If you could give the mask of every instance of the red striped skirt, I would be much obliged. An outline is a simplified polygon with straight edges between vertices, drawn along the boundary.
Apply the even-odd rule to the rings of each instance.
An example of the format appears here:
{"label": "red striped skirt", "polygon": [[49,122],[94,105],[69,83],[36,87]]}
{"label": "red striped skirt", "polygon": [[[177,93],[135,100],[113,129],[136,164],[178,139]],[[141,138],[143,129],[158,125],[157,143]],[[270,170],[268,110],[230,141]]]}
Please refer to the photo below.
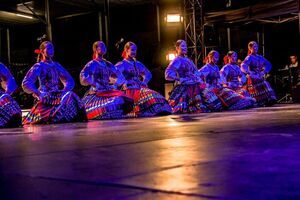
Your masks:
{"label": "red striped skirt", "polygon": [[133,107],[133,100],[122,92],[117,90],[110,90],[112,91],[99,92],[88,94],[82,100],[85,106],[86,111],[88,120],[89,119],[117,119],[126,117],[126,113],[127,114],[132,111]]}
{"label": "red striped skirt", "polygon": [[17,102],[9,95],[5,93],[1,92],[0,93],[0,128],[9,127],[17,127],[22,125],[22,115],[21,110]]}
{"label": "red striped skirt", "polygon": [[71,91],[65,93],[59,92],[50,92],[41,100],[36,103],[31,110],[23,120],[23,124],[38,124],[59,123],[63,123],[79,121],[83,121],[87,120],[85,109],[83,104],[77,95]]}

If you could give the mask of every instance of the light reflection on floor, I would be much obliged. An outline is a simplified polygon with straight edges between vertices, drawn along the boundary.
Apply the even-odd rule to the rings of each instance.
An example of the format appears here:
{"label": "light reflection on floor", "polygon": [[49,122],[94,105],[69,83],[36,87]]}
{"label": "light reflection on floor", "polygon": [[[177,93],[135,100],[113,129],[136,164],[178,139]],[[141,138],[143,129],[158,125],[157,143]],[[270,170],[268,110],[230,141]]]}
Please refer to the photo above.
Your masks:
{"label": "light reflection on floor", "polygon": [[60,198],[69,199],[125,199],[188,199],[192,198],[211,199],[300,199],[300,162],[299,158],[300,144],[300,105],[279,105],[269,108],[262,108],[233,112],[199,114],[195,115],[179,115],[149,118],[96,121],[85,123],[62,124],[27,126],[23,128],[5,129],[0,129],[0,195],[12,199],[56,199]]}

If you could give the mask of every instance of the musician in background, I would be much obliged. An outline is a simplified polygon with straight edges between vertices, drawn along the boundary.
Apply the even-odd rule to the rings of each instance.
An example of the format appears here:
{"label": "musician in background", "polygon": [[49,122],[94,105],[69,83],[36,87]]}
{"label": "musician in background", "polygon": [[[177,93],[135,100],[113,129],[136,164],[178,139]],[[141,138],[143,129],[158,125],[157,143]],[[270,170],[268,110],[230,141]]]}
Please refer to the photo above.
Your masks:
{"label": "musician in background", "polygon": [[298,57],[295,55],[291,55],[290,58],[290,63],[288,66],[287,64],[285,68],[287,69],[290,68],[295,68],[299,67],[298,62]]}
{"label": "musician in background", "polygon": [[294,86],[299,85],[300,87],[300,68],[298,62],[298,57],[295,55],[291,55],[290,58],[290,64],[286,65],[285,69],[289,69],[291,74],[292,80],[292,85]]}

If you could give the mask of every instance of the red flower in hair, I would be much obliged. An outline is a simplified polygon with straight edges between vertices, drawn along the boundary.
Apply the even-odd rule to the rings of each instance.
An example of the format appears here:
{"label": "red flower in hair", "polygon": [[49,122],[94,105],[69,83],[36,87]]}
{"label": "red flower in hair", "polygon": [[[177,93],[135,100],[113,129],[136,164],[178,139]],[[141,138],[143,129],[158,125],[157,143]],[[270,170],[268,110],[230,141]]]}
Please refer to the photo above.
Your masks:
{"label": "red flower in hair", "polygon": [[41,52],[41,50],[39,49],[35,49],[34,52],[36,54],[40,54]]}
{"label": "red flower in hair", "polygon": [[206,64],[209,62],[209,59],[207,55],[203,60],[203,63]]}
{"label": "red flower in hair", "polygon": [[125,50],[123,51],[121,56],[124,58],[126,58],[126,54],[127,55]]}
{"label": "red flower in hair", "polygon": [[229,63],[229,56],[227,54],[225,57],[224,55],[223,61],[225,65]]}

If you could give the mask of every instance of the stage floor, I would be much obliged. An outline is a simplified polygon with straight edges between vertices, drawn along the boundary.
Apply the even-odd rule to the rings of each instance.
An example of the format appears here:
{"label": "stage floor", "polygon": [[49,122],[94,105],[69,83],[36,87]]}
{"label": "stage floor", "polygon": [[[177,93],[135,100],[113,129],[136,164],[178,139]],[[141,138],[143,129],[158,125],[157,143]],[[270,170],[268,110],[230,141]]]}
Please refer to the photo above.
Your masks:
{"label": "stage floor", "polygon": [[107,121],[94,121],[86,123],[35,126],[12,129],[0,129],[0,199],[224,199],[228,200],[281,199],[300,200],[300,104],[278,105],[268,108],[259,108],[242,111],[173,116],[138,119],[130,119]]}

